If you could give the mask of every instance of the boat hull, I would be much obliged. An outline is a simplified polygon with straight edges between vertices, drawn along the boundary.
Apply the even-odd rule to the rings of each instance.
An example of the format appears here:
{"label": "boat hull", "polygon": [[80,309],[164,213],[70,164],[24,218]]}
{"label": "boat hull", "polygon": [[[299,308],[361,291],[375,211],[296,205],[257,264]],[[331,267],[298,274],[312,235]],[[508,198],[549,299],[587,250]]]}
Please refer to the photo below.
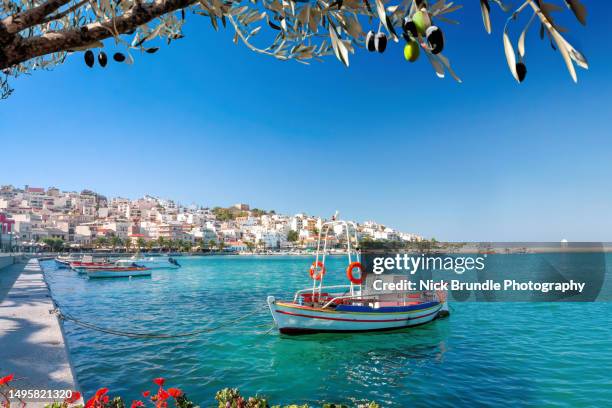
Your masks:
{"label": "boat hull", "polygon": [[445,305],[439,302],[430,302],[408,307],[398,308],[382,308],[378,310],[370,308],[353,308],[349,307],[344,310],[323,309],[304,306],[289,302],[276,301],[271,295],[267,300],[273,317],[281,333],[290,335],[327,332],[364,332],[396,330],[428,323],[436,319]]}
{"label": "boat hull", "polygon": [[99,270],[93,270],[91,271],[86,271],[87,275],[89,279],[102,278],[109,278],[130,277],[151,276],[151,270],[129,271],[121,271]]}
{"label": "boat hull", "polygon": [[180,267],[178,264],[174,264],[165,259],[146,258],[144,259],[121,259],[116,262],[117,265],[130,265],[134,263],[151,269],[177,269]]}

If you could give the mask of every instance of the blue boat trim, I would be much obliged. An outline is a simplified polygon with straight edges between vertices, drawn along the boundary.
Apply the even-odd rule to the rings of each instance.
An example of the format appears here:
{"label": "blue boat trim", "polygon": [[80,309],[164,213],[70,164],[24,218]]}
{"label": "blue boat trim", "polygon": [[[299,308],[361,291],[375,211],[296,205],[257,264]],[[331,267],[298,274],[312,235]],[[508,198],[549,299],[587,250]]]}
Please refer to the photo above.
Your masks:
{"label": "blue boat trim", "polygon": [[424,309],[436,306],[440,304],[439,302],[433,301],[431,302],[423,303],[415,305],[401,306],[394,306],[375,308],[368,306],[346,305],[338,305],[335,309],[336,311],[357,312],[389,313],[398,312],[403,312]]}

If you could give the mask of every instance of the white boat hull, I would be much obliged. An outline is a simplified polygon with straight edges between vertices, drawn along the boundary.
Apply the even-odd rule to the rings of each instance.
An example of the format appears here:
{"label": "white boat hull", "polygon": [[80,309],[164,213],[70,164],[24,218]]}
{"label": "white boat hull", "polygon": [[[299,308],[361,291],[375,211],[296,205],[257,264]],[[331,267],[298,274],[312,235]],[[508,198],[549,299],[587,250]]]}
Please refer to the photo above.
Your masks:
{"label": "white boat hull", "polygon": [[328,308],[325,309],[299,305],[291,302],[276,301],[271,295],[268,299],[268,304],[279,331],[284,334],[300,334],[322,332],[362,332],[400,329],[425,324],[437,318],[439,313],[443,308],[444,304],[436,301],[403,308],[380,309],[364,308],[365,309],[346,307],[344,311],[340,306],[336,310]]}
{"label": "white boat hull", "polygon": [[141,271],[119,271],[97,270],[94,271],[86,271],[87,275],[89,279],[96,278],[111,278],[128,277],[151,276],[151,270]]}
{"label": "white boat hull", "polygon": [[177,269],[180,267],[178,264],[174,264],[163,258],[157,259],[153,257],[151,258],[129,259],[123,259],[116,261],[115,265],[122,266],[129,266],[133,264],[137,264],[137,265],[152,269]]}

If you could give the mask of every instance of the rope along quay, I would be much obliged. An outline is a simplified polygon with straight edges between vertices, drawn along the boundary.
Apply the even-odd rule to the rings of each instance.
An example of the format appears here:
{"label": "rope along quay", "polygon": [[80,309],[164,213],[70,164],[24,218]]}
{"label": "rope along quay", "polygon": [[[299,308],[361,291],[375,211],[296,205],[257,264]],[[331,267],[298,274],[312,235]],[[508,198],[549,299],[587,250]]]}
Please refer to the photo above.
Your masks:
{"label": "rope along quay", "polygon": [[56,308],[51,312],[56,314],[58,318],[67,321],[69,321],[79,326],[104,333],[123,337],[149,339],[166,339],[190,337],[206,333],[214,332],[235,324],[249,317],[261,312],[268,305],[263,305],[251,312],[243,315],[238,318],[224,322],[214,327],[207,328],[190,332],[173,334],[133,332],[124,331],[103,327],[87,322],[80,320],[61,310],[62,308],[57,301],[56,303]]}

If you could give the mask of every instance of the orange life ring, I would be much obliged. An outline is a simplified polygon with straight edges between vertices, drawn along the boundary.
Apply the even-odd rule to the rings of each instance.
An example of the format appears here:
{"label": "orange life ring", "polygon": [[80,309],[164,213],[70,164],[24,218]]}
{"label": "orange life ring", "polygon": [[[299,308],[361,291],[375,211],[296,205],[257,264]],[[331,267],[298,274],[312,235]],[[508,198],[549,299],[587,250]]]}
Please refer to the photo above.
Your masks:
{"label": "orange life ring", "polygon": [[[310,277],[315,280],[321,280],[321,278],[325,275],[326,271],[326,269],[322,261],[314,261],[310,268]],[[320,272],[317,275],[316,271],[318,268]]]}
{"label": "orange life ring", "polygon": [[[361,263],[359,262],[352,262],[347,268],[346,273],[348,278],[353,284],[360,285],[363,281],[363,267]],[[359,268],[361,275],[358,279],[353,276],[353,271],[355,268]]]}

